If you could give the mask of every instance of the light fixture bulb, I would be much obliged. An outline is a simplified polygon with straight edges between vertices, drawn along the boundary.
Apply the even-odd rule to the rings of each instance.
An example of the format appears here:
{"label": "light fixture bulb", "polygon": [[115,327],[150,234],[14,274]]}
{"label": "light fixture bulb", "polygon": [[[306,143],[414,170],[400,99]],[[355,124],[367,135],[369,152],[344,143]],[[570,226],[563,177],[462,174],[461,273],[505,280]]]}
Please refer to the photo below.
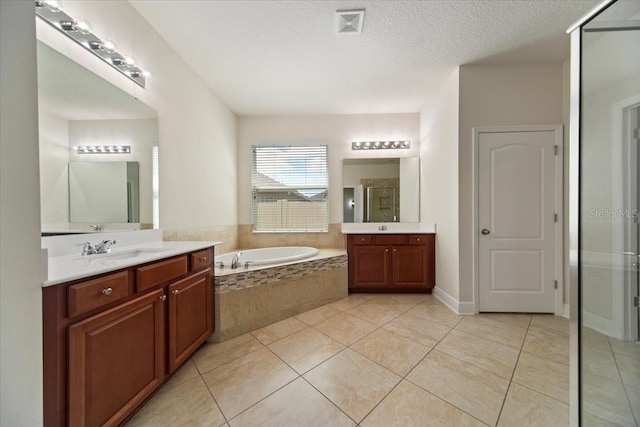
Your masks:
{"label": "light fixture bulb", "polygon": [[114,42],[110,40],[106,40],[102,41],[102,46],[105,51],[109,53],[112,53],[116,51],[116,46]]}
{"label": "light fixture bulb", "polygon": [[76,30],[83,34],[87,34],[91,33],[91,27],[89,23],[86,19],[82,18],[78,18],[75,20],[75,24],[74,26]]}
{"label": "light fixture bulb", "polygon": [[136,66],[136,62],[135,59],[129,56],[126,56],[124,59],[125,64],[129,67],[132,68]]}
{"label": "light fixture bulb", "polygon": [[142,76],[146,78],[151,78],[152,76],[150,72],[146,70],[142,70]]}

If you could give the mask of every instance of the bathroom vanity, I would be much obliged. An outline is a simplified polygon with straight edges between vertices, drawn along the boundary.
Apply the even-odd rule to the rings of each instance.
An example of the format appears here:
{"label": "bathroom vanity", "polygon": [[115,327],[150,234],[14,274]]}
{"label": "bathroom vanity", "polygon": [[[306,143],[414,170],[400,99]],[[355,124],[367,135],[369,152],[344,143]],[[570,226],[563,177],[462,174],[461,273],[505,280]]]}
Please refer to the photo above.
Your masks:
{"label": "bathroom vanity", "polygon": [[349,292],[421,292],[430,293],[435,285],[435,233],[405,234],[390,234],[347,234],[348,265],[349,269]]}
{"label": "bathroom vanity", "polygon": [[157,242],[126,248],[103,255],[80,256],[76,254],[49,258],[49,278],[43,285],[44,400],[46,426],[79,426],[118,425],[128,418],[214,331],[213,270],[214,246],[218,242]]}

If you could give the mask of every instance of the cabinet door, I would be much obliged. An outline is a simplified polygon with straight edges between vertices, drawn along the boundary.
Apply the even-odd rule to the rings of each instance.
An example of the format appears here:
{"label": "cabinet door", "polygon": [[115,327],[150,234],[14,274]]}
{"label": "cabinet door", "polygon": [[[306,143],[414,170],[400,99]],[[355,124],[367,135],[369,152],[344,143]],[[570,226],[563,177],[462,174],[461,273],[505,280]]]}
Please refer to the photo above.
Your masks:
{"label": "cabinet door", "polygon": [[383,246],[354,246],[353,278],[354,280],[353,287],[379,287],[381,288],[389,286],[389,272],[390,258],[389,247]]}
{"label": "cabinet door", "polygon": [[393,286],[405,288],[427,288],[428,266],[426,261],[427,249],[425,246],[400,246],[392,248],[393,272]]}
{"label": "cabinet door", "polygon": [[117,425],[150,394],[164,379],[165,353],[165,333],[163,291],[157,290],[69,326],[69,426],[88,426]]}
{"label": "cabinet door", "polygon": [[197,274],[188,277],[172,284],[168,287],[169,303],[169,372],[172,372],[213,332],[212,321],[212,300],[211,269],[208,268]]}

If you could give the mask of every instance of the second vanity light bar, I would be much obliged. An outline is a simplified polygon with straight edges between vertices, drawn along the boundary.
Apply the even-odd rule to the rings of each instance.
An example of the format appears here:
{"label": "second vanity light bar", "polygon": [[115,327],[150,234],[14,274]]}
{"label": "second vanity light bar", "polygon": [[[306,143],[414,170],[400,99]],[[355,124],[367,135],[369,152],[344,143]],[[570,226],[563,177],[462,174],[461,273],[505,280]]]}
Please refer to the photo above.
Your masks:
{"label": "second vanity light bar", "polygon": [[131,153],[131,147],[127,145],[126,146],[79,146],[75,147],[78,154],[126,154]]}
{"label": "second vanity light bar", "polygon": [[352,142],[352,150],[366,150],[389,149],[409,149],[411,144],[409,140],[403,141],[366,141]]}

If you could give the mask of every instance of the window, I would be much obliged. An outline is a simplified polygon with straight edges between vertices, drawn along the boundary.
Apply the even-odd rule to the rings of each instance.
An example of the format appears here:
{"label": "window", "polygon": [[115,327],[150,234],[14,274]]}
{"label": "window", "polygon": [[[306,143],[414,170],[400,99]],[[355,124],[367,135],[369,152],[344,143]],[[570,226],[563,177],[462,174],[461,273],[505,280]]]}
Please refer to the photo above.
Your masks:
{"label": "window", "polygon": [[252,145],[253,158],[252,163],[253,227],[253,231],[308,232],[328,232],[328,145],[312,144],[297,144],[295,145]]}

